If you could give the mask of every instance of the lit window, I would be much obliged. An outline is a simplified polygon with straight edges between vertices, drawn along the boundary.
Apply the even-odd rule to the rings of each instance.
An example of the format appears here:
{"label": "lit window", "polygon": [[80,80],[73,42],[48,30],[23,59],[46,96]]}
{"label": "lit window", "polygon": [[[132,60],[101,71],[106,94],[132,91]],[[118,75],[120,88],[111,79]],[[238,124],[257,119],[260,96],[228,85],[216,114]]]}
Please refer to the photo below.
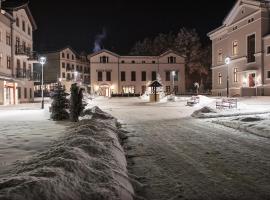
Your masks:
{"label": "lit window", "polygon": [[238,74],[238,68],[234,68],[234,82],[238,82],[238,77],[237,72]]}
{"label": "lit window", "polygon": [[222,76],[220,72],[218,75],[218,84],[221,85],[222,83]]}
{"label": "lit window", "polygon": [[233,56],[238,55],[238,41],[234,41],[233,43],[232,54],[235,55]]}

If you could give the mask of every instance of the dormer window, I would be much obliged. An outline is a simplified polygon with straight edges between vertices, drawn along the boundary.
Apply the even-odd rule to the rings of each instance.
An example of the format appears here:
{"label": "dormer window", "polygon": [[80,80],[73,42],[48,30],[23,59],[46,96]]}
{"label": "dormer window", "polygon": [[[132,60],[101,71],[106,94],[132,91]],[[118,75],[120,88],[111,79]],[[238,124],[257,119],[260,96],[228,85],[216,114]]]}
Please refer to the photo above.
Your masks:
{"label": "dormer window", "polygon": [[170,64],[175,63],[176,63],[176,57],[171,56],[169,57],[168,58],[168,63],[172,63]]}
{"label": "dormer window", "polygon": [[109,61],[109,57],[107,56],[103,56],[101,57],[100,58],[100,63],[108,63]]}

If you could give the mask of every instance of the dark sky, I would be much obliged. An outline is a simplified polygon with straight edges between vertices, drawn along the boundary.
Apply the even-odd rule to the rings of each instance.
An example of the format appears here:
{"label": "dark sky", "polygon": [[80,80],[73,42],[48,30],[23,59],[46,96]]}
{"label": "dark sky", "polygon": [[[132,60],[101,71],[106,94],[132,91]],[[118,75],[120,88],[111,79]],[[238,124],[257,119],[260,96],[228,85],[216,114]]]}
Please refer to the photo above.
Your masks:
{"label": "dark sky", "polygon": [[103,28],[106,28],[107,36],[104,42],[104,47],[113,50],[118,53],[127,54],[136,41],[144,39],[146,37],[152,37],[160,33],[165,33],[171,31],[176,31],[183,27],[192,28],[196,28],[199,33],[205,42],[207,42],[206,33],[221,25],[222,21],[237,0],[174,0],[176,1],[169,0],[158,2],[158,0],[139,0],[135,1],[121,0],[113,0],[109,1],[103,0],[75,0],[77,1],[67,0],[63,1],[59,0],[30,0],[30,6],[33,15],[38,25],[38,29],[35,33],[34,41],[36,50],[40,51],[58,49],[68,45],[72,46],[77,51],[85,51],[89,53],[93,50],[95,37],[97,34],[101,33]]}

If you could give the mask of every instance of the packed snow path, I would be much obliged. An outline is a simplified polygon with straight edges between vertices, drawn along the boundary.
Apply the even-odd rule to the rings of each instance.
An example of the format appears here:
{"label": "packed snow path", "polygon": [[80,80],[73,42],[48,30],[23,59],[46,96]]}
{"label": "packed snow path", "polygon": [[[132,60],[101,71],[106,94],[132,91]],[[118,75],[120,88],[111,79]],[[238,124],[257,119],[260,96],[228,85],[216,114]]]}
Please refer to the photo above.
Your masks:
{"label": "packed snow path", "polygon": [[126,124],[126,128],[129,132],[126,147],[129,160],[129,171],[145,186],[137,188],[138,195],[150,200],[187,199],[211,199],[215,200],[222,199],[261,199],[270,199],[270,141],[269,139],[246,133],[241,132],[215,124],[211,123],[211,120],[201,120],[188,117],[195,110],[184,106],[186,102],[150,104],[137,99],[101,99],[99,98],[91,103],[99,106],[116,117],[121,120]]}

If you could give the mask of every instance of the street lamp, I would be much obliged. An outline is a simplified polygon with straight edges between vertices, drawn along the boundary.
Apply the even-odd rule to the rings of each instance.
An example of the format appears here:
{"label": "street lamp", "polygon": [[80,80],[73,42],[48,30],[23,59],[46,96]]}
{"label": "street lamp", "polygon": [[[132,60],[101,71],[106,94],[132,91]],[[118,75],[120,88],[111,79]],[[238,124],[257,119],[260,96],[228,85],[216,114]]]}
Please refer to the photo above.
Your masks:
{"label": "street lamp", "polygon": [[176,72],[174,71],[172,71],[172,75],[173,83],[173,93],[174,91],[174,87],[175,83],[173,82],[175,82],[175,78]]}
{"label": "street lamp", "polygon": [[41,93],[42,91],[42,96],[41,109],[44,109],[44,78],[43,71],[43,67],[46,62],[46,57],[40,57],[39,60],[39,62],[42,66],[42,75],[41,80],[42,78],[41,82],[42,88]]}
{"label": "street lamp", "polygon": [[229,65],[231,61],[230,57],[226,57],[225,59],[225,63],[227,66],[227,99],[229,96]]}

